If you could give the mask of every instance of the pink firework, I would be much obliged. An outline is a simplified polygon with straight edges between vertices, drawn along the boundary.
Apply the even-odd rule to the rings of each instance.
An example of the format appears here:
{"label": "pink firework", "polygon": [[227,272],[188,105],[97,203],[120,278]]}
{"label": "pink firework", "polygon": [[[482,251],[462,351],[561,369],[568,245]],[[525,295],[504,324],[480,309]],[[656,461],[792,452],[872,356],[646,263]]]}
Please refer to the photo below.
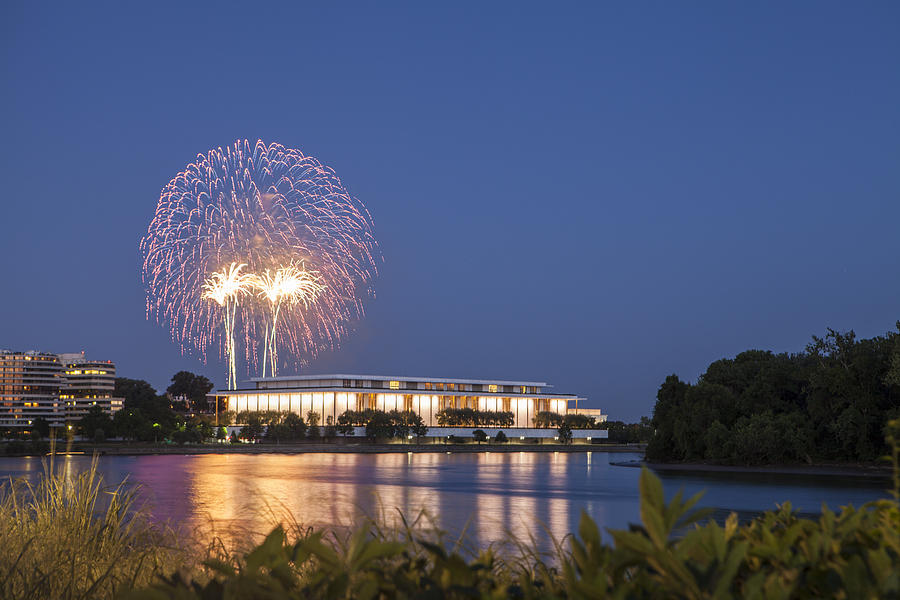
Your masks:
{"label": "pink firework", "polygon": [[[147,315],[170,328],[174,339],[183,349],[196,349],[204,358],[212,347],[220,354],[227,353],[227,335],[222,329],[222,305],[203,299],[203,285],[211,275],[234,263],[246,265],[246,273],[262,273],[296,263],[316,273],[323,288],[314,303],[290,305],[281,313],[277,344],[286,351],[279,355],[285,365],[301,366],[325,349],[336,347],[364,314],[364,302],[374,294],[374,281],[381,258],[370,214],[362,203],[351,196],[333,170],[298,150],[258,141],[239,140],[228,148],[211,150],[186,166],[162,190],[154,216],[141,243],[144,282],[147,287]],[[258,365],[260,344],[265,342],[265,325],[269,307],[263,302],[248,300],[242,303],[235,317],[248,365]]]}

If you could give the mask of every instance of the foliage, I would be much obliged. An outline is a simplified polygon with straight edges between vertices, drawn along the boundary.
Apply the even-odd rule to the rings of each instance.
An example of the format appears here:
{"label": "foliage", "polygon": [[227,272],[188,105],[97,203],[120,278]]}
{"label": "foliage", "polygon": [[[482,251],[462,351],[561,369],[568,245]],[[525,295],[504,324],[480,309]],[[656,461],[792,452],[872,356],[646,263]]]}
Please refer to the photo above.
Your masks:
{"label": "foliage", "polygon": [[307,426],[302,417],[293,412],[271,413],[262,414],[266,424],[265,438],[272,441],[279,443],[283,441],[296,441],[305,439],[307,435]]}
{"label": "foliage", "polygon": [[0,597],[8,599],[71,598],[112,598],[120,588],[131,588],[149,585],[159,574],[172,572],[186,557],[185,553],[176,549],[171,536],[151,526],[145,513],[135,507],[135,491],[122,483],[111,489],[105,486],[95,460],[89,470],[75,476],[54,472],[53,464],[46,466],[44,476],[34,485],[22,479],[8,481],[0,487]]}
{"label": "foliage", "polygon": [[160,441],[172,435],[174,431],[184,423],[184,418],[173,411],[169,399],[163,395],[157,395],[153,387],[145,381],[122,378],[116,378],[114,395],[124,397],[124,407],[114,414],[111,432],[128,440],[151,441]]}
{"label": "foliage", "polygon": [[393,410],[388,412],[371,409],[360,411],[347,411],[340,415],[337,420],[336,430],[343,435],[349,435],[353,433],[355,427],[366,427],[366,436],[372,440],[380,439],[405,438],[409,435],[421,437],[427,434],[427,427],[420,415],[412,411],[403,411]]}
{"label": "foliage", "polygon": [[562,415],[558,413],[549,411],[541,411],[536,413],[532,420],[534,427],[543,428],[548,428],[559,427],[562,423],[564,419]]}
{"label": "foliage", "polygon": [[476,442],[480,444],[488,440],[488,435],[484,431],[479,429],[472,432],[473,437]]}
{"label": "foliage", "polygon": [[497,443],[505,443],[509,440],[508,439],[506,435],[503,431],[498,431],[493,440]]}
{"label": "foliage", "polygon": [[571,429],[592,429],[597,428],[597,425],[595,417],[578,414],[567,414],[563,419],[570,428]]}
{"label": "foliage", "polygon": [[93,405],[88,410],[86,414],[79,420],[78,425],[79,432],[84,436],[92,439],[96,437],[96,431],[101,429],[104,433],[113,431],[113,421],[100,405]]}
{"label": "foliage", "polygon": [[262,437],[264,430],[264,425],[259,414],[251,412],[245,421],[246,424],[241,428],[241,437],[250,440],[256,440]]}
{"label": "foliage", "polygon": [[36,417],[32,423],[31,428],[33,436],[41,439],[49,437],[50,433],[50,423],[43,417]]}
{"label": "foliage", "polygon": [[192,409],[199,412],[205,411],[209,408],[206,396],[214,387],[212,383],[205,376],[199,375],[186,371],[180,371],[172,377],[172,382],[167,389],[167,393],[173,398],[180,397],[186,398],[190,403]]}
{"label": "foliage", "polygon": [[752,350],[712,363],[695,384],[683,382],[675,375],[668,376],[659,389],[651,426],[654,432],[647,449],[647,457],[652,460],[669,461],[709,460],[729,463],[756,464],[825,461],[872,462],[887,451],[883,436],[885,424],[900,415],[900,334],[895,332],[869,339],[857,339],[854,332],[840,333],[829,329],[824,337],[814,337],[804,352],[796,354],[774,354],[768,351]]}
{"label": "foliage", "polygon": [[567,421],[563,420],[559,426],[557,436],[559,441],[565,445],[571,443],[573,436],[571,428]]}
{"label": "foliage", "polygon": [[154,401],[157,397],[157,391],[146,381],[119,377],[115,379],[114,396],[124,398],[124,406],[127,408],[141,408]]}
{"label": "foliage", "polygon": [[641,443],[645,443],[649,442],[653,434],[653,429],[649,418],[642,416],[640,422],[636,423],[627,423],[620,421],[609,421],[598,424],[597,428],[602,430],[604,429],[608,431],[608,442],[623,444]]}
{"label": "foliage", "polygon": [[436,416],[439,426],[446,427],[475,427],[488,426],[511,427],[514,423],[514,414],[509,411],[483,411],[470,408],[447,408],[438,412]]}
{"label": "foliage", "polygon": [[319,413],[312,411],[307,411],[307,421],[308,425],[307,436],[309,440],[318,440],[321,436],[321,431],[318,425],[320,417]]}

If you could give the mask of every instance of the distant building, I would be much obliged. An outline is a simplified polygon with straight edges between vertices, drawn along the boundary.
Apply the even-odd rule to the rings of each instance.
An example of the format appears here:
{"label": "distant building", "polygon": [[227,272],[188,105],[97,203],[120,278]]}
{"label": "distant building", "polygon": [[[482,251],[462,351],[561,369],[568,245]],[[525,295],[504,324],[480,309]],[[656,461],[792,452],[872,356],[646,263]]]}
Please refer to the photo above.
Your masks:
{"label": "distant building", "polygon": [[113,396],[115,387],[116,369],[112,361],[95,361],[86,359],[83,353],[77,354],[60,354],[59,357],[64,367],[65,385],[60,394],[60,399],[64,402],[66,420],[75,421],[85,415],[92,406],[98,405],[110,416],[123,407],[124,399]]}
{"label": "distant building", "polygon": [[576,408],[570,408],[568,414],[582,415],[588,417],[593,417],[597,423],[607,422],[608,415],[604,414],[601,409],[574,407]]}
{"label": "distant building", "polygon": [[28,428],[34,419],[40,417],[49,422],[51,426],[62,426],[68,421],[78,421],[94,403],[100,406],[106,413],[112,414],[123,406],[123,399],[113,397],[115,376],[115,365],[109,361],[89,361],[81,354],[56,354],[32,351],[24,352],[0,350],[0,427]]}
{"label": "distant building", "polygon": [[[285,376],[252,379],[254,389],[227,390],[216,395],[227,397],[227,409],[235,411],[265,411],[294,412],[304,417],[310,410],[320,414],[320,423],[325,423],[330,416],[334,420],[346,411],[361,411],[366,409],[412,411],[421,416],[427,427],[438,428],[437,414],[447,408],[469,408],[484,411],[505,411],[513,414],[513,429],[535,429],[533,419],[538,412],[553,412],[563,415],[573,413],[577,404],[586,400],[574,395],[551,392],[545,382],[377,376],[367,375],[329,374],[325,375]],[[598,409],[593,409],[592,415],[600,422],[607,420]],[[585,409],[579,409],[579,414],[585,414]]]}

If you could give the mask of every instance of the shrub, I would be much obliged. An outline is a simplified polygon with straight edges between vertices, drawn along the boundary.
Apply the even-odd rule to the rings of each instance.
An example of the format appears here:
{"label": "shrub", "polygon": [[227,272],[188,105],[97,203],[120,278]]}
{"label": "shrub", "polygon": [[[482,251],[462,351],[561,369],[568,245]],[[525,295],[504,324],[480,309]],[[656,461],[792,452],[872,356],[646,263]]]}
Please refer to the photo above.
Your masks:
{"label": "shrub", "polygon": [[532,419],[534,426],[540,428],[546,428],[559,427],[564,421],[563,416],[558,413],[547,411],[539,411]]}
{"label": "shrub", "polygon": [[495,436],[494,441],[498,443],[505,443],[509,440],[508,439],[506,435],[503,431],[499,431]]}
{"label": "shrub", "polygon": [[484,442],[488,439],[488,435],[484,431],[479,429],[473,431],[472,435],[476,442],[480,444]]}
{"label": "shrub", "polygon": [[514,414],[509,411],[482,411],[470,408],[447,408],[440,411],[435,415],[440,426],[457,427],[473,427],[490,426],[511,427],[514,423]]}

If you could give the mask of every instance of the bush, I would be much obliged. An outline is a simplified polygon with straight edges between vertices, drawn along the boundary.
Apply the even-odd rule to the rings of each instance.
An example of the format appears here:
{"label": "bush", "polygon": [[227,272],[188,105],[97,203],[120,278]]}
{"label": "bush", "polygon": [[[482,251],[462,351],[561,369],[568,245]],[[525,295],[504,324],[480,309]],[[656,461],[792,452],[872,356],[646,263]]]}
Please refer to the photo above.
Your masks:
{"label": "bush", "polygon": [[534,426],[538,428],[548,428],[559,427],[564,421],[563,416],[558,413],[547,411],[539,411],[532,419]]}
{"label": "bush", "polygon": [[480,444],[484,442],[489,438],[485,431],[479,429],[473,431],[472,435],[476,442]]}
{"label": "bush", "polygon": [[506,435],[503,431],[499,431],[495,436],[494,441],[497,443],[505,443],[509,440],[508,439]]}
{"label": "bush", "polygon": [[447,408],[440,411],[435,415],[440,426],[455,427],[475,427],[488,426],[511,427],[514,423],[514,414],[509,411],[482,411],[470,408]]}

